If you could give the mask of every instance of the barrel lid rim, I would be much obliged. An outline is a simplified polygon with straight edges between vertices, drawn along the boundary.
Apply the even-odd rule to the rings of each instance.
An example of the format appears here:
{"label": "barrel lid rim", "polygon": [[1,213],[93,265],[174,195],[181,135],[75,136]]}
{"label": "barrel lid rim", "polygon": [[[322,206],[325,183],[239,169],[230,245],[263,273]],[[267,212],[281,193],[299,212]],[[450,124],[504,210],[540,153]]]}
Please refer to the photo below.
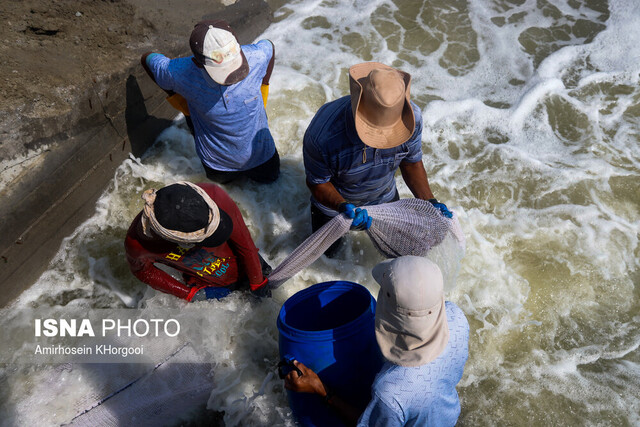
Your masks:
{"label": "barrel lid rim", "polygon": [[[277,320],[278,331],[292,337],[304,337],[306,341],[322,341],[329,337],[338,338],[342,338],[356,334],[360,332],[354,325],[367,322],[371,317],[375,316],[375,300],[367,288],[362,285],[355,282],[339,280],[340,281],[328,281],[315,284],[296,293],[284,302],[279,312]],[[370,296],[370,301],[366,309],[351,321],[332,329],[327,329],[311,331],[303,330],[293,327],[286,323],[283,318],[287,311],[286,307],[304,298],[320,293],[330,287],[335,287],[355,289],[359,292],[365,293]]]}

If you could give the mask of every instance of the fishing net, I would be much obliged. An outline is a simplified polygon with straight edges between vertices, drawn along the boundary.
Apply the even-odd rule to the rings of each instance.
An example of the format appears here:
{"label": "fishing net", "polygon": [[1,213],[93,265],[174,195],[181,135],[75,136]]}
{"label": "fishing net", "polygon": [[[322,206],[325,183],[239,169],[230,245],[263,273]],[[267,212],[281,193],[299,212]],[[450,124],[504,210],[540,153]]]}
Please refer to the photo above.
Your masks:
{"label": "fishing net", "polygon": [[[366,231],[374,245],[384,257],[393,258],[405,255],[425,256],[434,260],[442,270],[445,283],[445,290],[450,290],[453,286],[464,250],[465,239],[456,215],[450,219],[443,216],[440,211],[430,203],[419,199],[403,199],[395,202],[371,206],[366,208],[372,220],[372,226]],[[275,289],[320,257],[332,244],[349,231],[352,220],[343,215],[338,215],[309,237],[272,271],[269,277],[270,286]]]}

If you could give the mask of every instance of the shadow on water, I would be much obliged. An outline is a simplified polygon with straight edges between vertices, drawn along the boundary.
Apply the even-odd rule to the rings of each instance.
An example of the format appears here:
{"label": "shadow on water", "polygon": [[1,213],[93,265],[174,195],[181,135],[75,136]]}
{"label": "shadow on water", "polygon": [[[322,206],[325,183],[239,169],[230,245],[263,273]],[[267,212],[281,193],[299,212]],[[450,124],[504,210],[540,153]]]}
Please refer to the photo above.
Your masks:
{"label": "shadow on water", "polygon": [[[221,414],[205,409],[213,385],[211,377],[212,364],[200,357],[188,337],[170,341],[153,339],[142,342],[137,338],[125,339],[96,334],[96,338],[88,338],[80,340],[42,341],[43,346],[53,348],[58,345],[93,350],[81,359],[58,362],[63,356],[48,356],[40,363],[27,353],[17,359],[0,366],[0,414],[3,426],[33,425],[60,425],[83,426],[105,425],[120,426],[216,426],[221,425]],[[97,347],[137,347],[141,342],[146,350],[134,360],[99,353]],[[131,315],[120,312],[98,315],[103,318],[138,318],[139,312],[132,311]],[[28,313],[26,317],[17,312],[17,321],[28,320],[39,313],[52,314],[46,310]],[[20,396],[26,394],[26,400],[16,400],[14,393]],[[65,315],[74,316],[73,311],[64,310]],[[82,317],[86,310],[75,313]],[[18,349],[18,354],[24,353],[25,349]]]}

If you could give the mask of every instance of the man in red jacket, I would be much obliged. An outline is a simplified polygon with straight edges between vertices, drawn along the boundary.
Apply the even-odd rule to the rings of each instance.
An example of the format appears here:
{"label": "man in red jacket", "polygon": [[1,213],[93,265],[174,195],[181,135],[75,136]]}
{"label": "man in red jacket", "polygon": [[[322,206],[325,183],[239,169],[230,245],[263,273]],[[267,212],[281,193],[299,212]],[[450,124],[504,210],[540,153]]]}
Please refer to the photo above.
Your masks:
{"label": "man in red jacket", "polygon": [[[195,184],[183,181],[165,187],[157,191],[153,189],[146,190],[141,197],[145,200],[144,210],[136,216],[129,229],[125,241],[126,256],[132,272],[138,279],[157,290],[191,301],[224,297],[233,290],[248,286],[256,296],[268,296],[269,292],[267,275],[272,268],[261,258],[237,206],[223,189],[212,183]],[[163,264],[182,272],[183,281],[178,280],[155,265]]]}

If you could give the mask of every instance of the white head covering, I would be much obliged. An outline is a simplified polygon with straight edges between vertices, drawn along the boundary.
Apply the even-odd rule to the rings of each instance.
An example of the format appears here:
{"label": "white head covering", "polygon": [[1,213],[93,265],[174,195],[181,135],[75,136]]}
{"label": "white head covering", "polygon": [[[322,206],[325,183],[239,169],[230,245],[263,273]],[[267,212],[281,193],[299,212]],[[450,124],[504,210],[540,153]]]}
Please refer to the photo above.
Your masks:
{"label": "white head covering", "polygon": [[414,256],[405,256],[384,261],[374,267],[372,274],[381,287],[378,295],[375,320],[376,337],[382,353],[386,359],[398,365],[410,367],[423,365],[437,358],[446,347],[449,337],[449,331],[446,317],[442,275],[438,266],[427,258]]}
{"label": "white head covering", "polygon": [[143,210],[142,221],[143,233],[149,237],[153,237],[151,230],[164,239],[179,244],[189,244],[198,243],[211,236],[216,230],[220,223],[220,212],[216,204],[202,188],[192,183],[185,181],[175,182],[175,185],[184,185],[193,189],[203,198],[209,209],[209,220],[207,226],[193,232],[184,232],[176,230],[171,230],[164,227],[159,223],[155,216],[154,205],[156,197],[156,189],[151,188],[147,190],[142,194],[142,199],[146,202]]}

